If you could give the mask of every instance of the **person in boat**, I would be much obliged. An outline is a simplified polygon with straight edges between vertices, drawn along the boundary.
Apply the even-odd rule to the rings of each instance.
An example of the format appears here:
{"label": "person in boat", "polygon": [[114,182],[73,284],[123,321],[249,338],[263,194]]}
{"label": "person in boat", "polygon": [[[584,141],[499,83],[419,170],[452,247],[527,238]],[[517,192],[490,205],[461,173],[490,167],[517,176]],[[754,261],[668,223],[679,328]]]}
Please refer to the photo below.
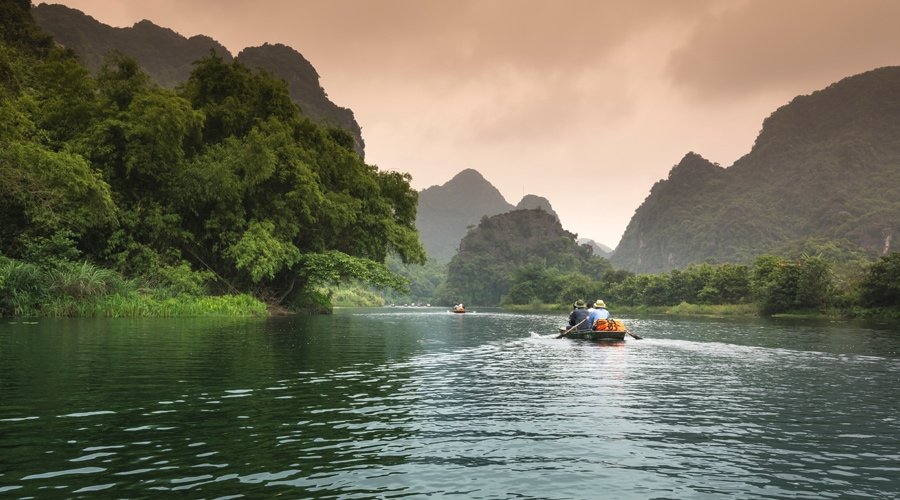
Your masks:
{"label": "person in boat", "polygon": [[464,312],[465,310],[465,308],[463,304],[461,303],[454,306],[454,311],[459,312]]}
{"label": "person in boat", "polygon": [[588,329],[593,329],[593,327],[598,320],[602,319],[606,320],[610,318],[610,314],[606,307],[605,303],[602,299],[598,299],[590,310],[588,317],[587,326]]}
{"label": "person in boat", "polygon": [[579,299],[573,304],[573,310],[570,314],[569,319],[569,326],[574,328],[577,324],[576,330],[590,330],[590,324],[588,320],[589,315],[587,310],[585,300]]}

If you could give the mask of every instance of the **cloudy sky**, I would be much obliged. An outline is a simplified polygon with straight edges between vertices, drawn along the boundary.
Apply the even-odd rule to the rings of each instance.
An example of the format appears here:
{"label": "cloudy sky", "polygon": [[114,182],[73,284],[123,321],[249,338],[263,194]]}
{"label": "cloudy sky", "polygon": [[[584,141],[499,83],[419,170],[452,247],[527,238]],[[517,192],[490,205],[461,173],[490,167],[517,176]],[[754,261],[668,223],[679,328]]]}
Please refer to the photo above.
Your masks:
{"label": "cloudy sky", "polygon": [[808,94],[844,77],[881,66],[900,64],[900,1],[886,0],[117,0],[61,0],[104,23],[125,28],[144,18],[188,36],[207,34],[234,52],[267,42],[287,44],[300,52],[318,69],[323,87],[335,103],[353,110],[364,134],[367,162],[383,169],[410,172],[416,190],[444,183],[464,168],[475,168],[514,205],[526,193],[549,198],[566,229],[615,248],[633,213],[656,183],[690,150],[726,167],[750,150],[764,118],[799,94]]}

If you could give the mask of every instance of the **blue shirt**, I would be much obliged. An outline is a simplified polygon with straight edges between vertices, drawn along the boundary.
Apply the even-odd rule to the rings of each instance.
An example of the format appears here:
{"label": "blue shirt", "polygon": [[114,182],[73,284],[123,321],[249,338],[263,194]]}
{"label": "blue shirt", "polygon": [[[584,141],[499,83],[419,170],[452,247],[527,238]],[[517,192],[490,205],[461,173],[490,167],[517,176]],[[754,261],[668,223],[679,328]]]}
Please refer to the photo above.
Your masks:
{"label": "blue shirt", "polygon": [[593,329],[593,326],[596,321],[600,319],[607,319],[611,316],[607,309],[603,308],[596,308],[591,310],[587,324]]}

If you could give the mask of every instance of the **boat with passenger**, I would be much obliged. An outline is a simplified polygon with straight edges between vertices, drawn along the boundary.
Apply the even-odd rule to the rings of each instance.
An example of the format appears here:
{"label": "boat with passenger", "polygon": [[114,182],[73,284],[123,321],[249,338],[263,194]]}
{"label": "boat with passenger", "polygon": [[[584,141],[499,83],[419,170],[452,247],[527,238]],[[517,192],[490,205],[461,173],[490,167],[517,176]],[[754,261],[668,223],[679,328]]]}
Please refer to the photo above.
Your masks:
{"label": "boat with passenger", "polygon": [[629,332],[622,321],[613,319],[599,319],[594,324],[592,329],[588,330],[578,330],[573,327],[568,328],[560,327],[558,338],[567,338],[591,340],[606,340],[623,341],[626,335],[630,335],[637,339],[641,338]]}

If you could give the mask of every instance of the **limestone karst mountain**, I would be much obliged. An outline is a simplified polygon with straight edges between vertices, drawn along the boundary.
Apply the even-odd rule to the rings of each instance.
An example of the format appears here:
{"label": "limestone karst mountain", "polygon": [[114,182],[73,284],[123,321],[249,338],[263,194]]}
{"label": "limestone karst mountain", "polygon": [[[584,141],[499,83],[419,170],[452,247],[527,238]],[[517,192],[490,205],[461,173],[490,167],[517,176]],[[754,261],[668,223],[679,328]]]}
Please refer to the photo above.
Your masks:
{"label": "limestone karst mountain", "polygon": [[722,168],[694,153],[687,154],[671,171],[667,179],[657,182],[641,206],[636,211],[612,257],[614,266],[637,272],[661,272],[700,262],[745,262],[763,253],[777,253],[812,239],[855,246],[874,256],[897,250],[896,236],[900,233],[900,67],[886,67],[849,77],[811,94],[797,97],[767,118],[751,151],[728,168]]}

